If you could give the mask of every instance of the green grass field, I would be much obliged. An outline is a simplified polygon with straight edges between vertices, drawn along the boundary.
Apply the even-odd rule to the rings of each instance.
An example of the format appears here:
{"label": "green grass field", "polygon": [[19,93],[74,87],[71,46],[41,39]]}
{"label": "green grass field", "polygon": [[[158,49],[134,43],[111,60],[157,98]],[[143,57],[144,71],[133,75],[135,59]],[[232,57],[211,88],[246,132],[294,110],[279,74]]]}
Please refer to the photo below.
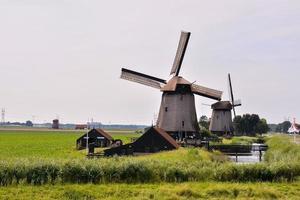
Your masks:
{"label": "green grass field", "polygon": [[[86,150],[78,151],[76,149],[76,139],[80,137],[85,132],[81,131],[67,131],[25,130],[0,130],[0,160],[27,158],[28,159],[68,159],[83,158],[86,153]],[[119,131],[109,130],[108,132],[112,135],[114,139],[120,139],[126,143],[130,142],[131,138],[140,136],[132,131]]]}
{"label": "green grass field", "polygon": [[[300,182],[299,177],[295,179],[295,175],[300,173],[300,146],[292,143],[292,137],[284,136],[273,136],[267,142],[271,149],[266,153],[266,162],[255,165],[238,165],[229,162],[225,156],[218,152],[210,152],[200,149],[190,149],[180,148],[179,150],[136,157],[106,158],[91,160],[85,159],[86,150],[78,151],[75,148],[76,139],[84,133],[77,131],[11,130],[0,130],[0,184],[5,186],[0,186],[0,199],[53,199],[82,200],[107,199],[111,200],[120,199],[209,199],[300,199]],[[140,136],[132,131],[117,131],[107,130],[116,139],[122,139],[125,143],[130,142],[131,138]],[[242,137],[244,138],[235,138],[231,141],[225,139],[226,143],[249,142],[252,138]],[[53,174],[54,170],[61,170],[52,184],[49,178]],[[276,182],[257,182],[262,177]],[[20,182],[10,179],[10,176],[20,176]],[[99,175],[98,179],[88,178]],[[83,184],[74,184],[79,181]],[[97,184],[91,184],[94,180]]]}

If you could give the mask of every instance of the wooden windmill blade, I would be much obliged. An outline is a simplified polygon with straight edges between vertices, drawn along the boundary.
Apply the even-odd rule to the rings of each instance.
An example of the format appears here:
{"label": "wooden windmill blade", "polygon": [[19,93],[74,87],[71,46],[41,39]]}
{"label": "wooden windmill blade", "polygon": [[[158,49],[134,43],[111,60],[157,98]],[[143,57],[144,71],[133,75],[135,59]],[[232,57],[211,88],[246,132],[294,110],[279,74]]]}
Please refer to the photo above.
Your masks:
{"label": "wooden windmill blade", "polygon": [[228,73],[228,80],[229,90],[229,94],[230,102],[231,102],[234,115],[234,119],[236,116],[236,115],[234,103],[234,98],[233,93],[231,80],[230,73]]}
{"label": "wooden windmill blade", "polygon": [[173,64],[170,74],[171,75],[173,75],[178,76],[183,60],[188,43],[190,36],[191,33],[190,32],[186,32],[182,31],[181,34],[177,50],[175,58]]}
{"label": "wooden windmill blade", "polygon": [[148,86],[158,89],[160,89],[166,84],[166,80],[161,79],[156,77],[151,76],[137,72],[127,69],[123,68],[122,67],[121,74],[120,78],[130,81],[142,84]]}
{"label": "wooden windmill blade", "polygon": [[243,105],[242,104],[241,100],[239,99],[236,100],[235,99],[232,105],[235,106],[233,107],[239,106]]}
{"label": "wooden windmill blade", "polygon": [[224,92],[217,90],[201,86],[196,84],[192,84],[191,88],[193,93],[202,96],[217,100],[221,100],[222,94]]}

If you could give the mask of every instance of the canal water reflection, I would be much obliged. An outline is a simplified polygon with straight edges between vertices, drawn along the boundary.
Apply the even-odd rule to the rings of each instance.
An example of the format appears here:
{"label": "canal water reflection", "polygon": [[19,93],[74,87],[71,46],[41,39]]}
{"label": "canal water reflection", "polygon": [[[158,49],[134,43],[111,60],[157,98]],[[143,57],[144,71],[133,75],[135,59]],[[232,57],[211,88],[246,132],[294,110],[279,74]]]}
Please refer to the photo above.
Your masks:
{"label": "canal water reflection", "polygon": [[252,163],[256,163],[260,162],[260,156],[261,156],[261,159],[263,161],[264,154],[266,149],[262,150],[260,155],[260,151],[258,151],[258,149],[262,149],[262,147],[266,145],[262,144],[253,143],[252,146],[252,148],[251,155],[238,155],[238,157],[234,156],[227,156],[229,157],[231,161],[238,163],[245,163],[243,164]]}
{"label": "canal water reflection", "polygon": [[[239,155],[237,159],[237,163],[259,163],[260,161],[259,156],[259,152],[255,151],[252,151],[252,155],[250,156],[243,156]],[[236,162],[236,156],[227,156],[229,157],[231,161]],[[263,153],[262,151],[262,161],[263,159],[264,151]]]}

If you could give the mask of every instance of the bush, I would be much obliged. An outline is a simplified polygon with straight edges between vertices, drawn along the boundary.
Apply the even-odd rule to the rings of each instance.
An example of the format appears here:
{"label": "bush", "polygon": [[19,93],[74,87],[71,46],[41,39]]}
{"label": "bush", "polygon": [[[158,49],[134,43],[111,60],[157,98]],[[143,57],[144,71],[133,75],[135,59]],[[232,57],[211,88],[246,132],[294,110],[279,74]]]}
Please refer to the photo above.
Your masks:
{"label": "bush", "polygon": [[12,169],[9,165],[3,164],[1,164],[0,169],[0,185],[2,186],[6,186],[10,184],[12,184],[13,180],[13,167]]}

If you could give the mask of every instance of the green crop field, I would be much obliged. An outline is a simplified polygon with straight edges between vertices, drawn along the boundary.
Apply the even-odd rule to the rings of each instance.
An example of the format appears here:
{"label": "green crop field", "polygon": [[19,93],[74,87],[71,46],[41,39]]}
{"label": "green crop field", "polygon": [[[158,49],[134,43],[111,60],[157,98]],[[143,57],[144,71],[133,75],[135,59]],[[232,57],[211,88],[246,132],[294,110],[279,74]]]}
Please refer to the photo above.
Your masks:
{"label": "green crop field", "polygon": [[[40,130],[0,130],[0,160],[25,158],[28,159],[32,158],[33,159],[37,158],[40,159],[64,159],[83,158],[86,153],[86,150],[78,151],[76,149],[76,139],[85,133],[82,131],[62,131]],[[140,136],[133,131],[119,130],[109,130],[108,132],[112,135],[114,139],[120,139],[126,143],[130,142],[130,138],[136,137]]]}
{"label": "green crop field", "polygon": [[[265,155],[265,161],[257,164],[236,164],[229,161],[227,157],[219,152],[209,152],[203,149],[187,148],[180,148],[179,150],[134,157],[133,156],[94,159],[90,160],[85,158],[86,150],[78,151],[75,148],[76,139],[82,135],[83,131],[20,130],[0,130],[0,199],[68,199],[72,200],[117,199],[300,199],[300,193],[298,189],[300,185],[300,146],[292,142],[294,137],[279,135],[268,137],[267,142],[269,149]],[[117,130],[107,130],[116,139],[122,139],[126,143],[130,142],[131,138],[140,136],[133,131]],[[250,143],[254,138],[242,137],[224,141],[226,143]]]}

